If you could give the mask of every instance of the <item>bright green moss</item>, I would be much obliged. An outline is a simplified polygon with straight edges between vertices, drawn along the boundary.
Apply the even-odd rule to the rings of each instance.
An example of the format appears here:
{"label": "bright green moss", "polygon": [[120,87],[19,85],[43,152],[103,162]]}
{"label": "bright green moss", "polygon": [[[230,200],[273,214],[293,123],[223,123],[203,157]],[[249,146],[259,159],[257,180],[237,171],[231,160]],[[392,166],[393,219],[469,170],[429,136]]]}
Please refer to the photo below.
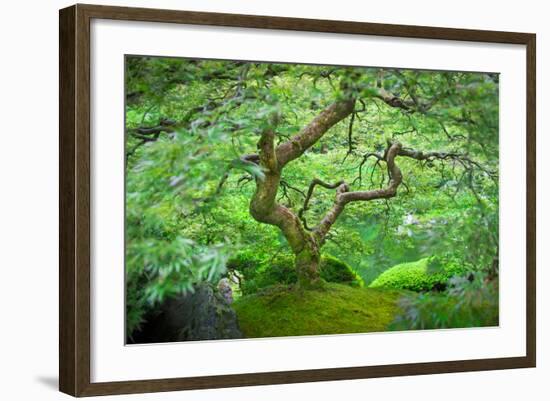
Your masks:
{"label": "bright green moss", "polygon": [[398,311],[397,302],[403,292],[394,290],[359,288],[327,282],[323,289],[317,290],[300,291],[293,286],[273,286],[256,294],[244,296],[234,303],[241,330],[247,338],[289,336],[331,334],[358,333],[384,331],[394,318]]}
{"label": "bright green moss", "polygon": [[455,275],[463,274],[467,271],[467,267],[455,261],[442,259],[435,257],[428,257],[414,262],[399,264],[385,271],[372,282],[369,286],[371,288],[384,288],[399,289],[415,291],[429,291],[433,289],[444,289],[448,280]]}

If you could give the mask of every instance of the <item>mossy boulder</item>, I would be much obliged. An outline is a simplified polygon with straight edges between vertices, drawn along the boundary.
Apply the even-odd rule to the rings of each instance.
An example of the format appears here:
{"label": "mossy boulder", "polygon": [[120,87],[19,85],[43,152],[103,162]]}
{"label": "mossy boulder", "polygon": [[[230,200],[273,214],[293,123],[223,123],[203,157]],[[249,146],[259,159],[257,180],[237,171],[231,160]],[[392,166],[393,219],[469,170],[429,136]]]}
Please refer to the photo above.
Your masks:
{"label": "mossy boulder", "polygon": [[398,312],[397,303],[404,291],[355,287],[333,283],[326,283],[322,289],[310,290],[301,290],[295,285],[278,285],[267,288],[255,294],[243,296],[234,302],[233,306],[237,313],[240,328],[246,338],[333,334],[377,332],[387,330],[388,325],[393,321]]}
{"label": "mossy boulder", "polygon": [[194,292],[172,298],[168,298],[156,308],[146,315],[146,321],[141,329],[130,338],[130,342],[137,343],[149,343],[172,342],[196,340],[209,340],[242,338],[242,334],[239,328],[236,314],[227,301],[214,285],[205,282],[194,286]]}
{"label": "mossy boulder", "polygon": [[[233,260],[229,262],[231,267],[242,272],[244,276],[242,287],[243,294],[251,294],[268,287],[275,285],[288,285],[295,284],[298,280],[294,262],[294,255],[284,254],[270,260],[257,263],[255,265],[246,260],[237,262]],[[357,287],[360,287],[364,285],[362,278],[346,263],[332,256],[326,255],[321,257],[320,274],[324,281],[344,284]]]}
{"label": "mossy boulder", "polygon": [[468,270],[468,266],[453,259],[432,256],[413,262],[398,264],[385,271],[372,282],[369,286],[371,288],[386,288],[408,290],[420,292],[435,290],[445,290],[447,282],[452,276],[465,274]]}

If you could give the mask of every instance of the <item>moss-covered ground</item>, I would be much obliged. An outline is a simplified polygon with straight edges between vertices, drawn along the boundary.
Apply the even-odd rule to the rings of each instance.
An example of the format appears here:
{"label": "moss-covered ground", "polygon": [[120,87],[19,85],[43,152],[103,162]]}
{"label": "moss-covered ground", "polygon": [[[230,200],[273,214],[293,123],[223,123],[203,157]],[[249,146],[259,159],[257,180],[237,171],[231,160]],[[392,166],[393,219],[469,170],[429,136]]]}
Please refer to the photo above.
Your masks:
{"label": "moss-covered ground", "polygon": [[373,288],[361,288],[327,282],[322,288],[314,290],[301,290],[294,286],[275,286],[258,293],[241,297],[233,305],[237,313],[240,327],[246,338],[353,333],[360,333],[386,331],[389,324],[393,321],[398,310],[397,301],[404,291]]}

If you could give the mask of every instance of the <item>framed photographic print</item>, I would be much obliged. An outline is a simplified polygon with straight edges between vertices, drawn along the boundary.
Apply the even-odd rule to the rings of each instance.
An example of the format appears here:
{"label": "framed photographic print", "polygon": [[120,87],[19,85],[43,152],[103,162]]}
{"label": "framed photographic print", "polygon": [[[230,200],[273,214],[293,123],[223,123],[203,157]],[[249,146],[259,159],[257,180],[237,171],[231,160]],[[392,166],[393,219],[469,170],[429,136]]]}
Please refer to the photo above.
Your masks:
{"label": "framed photographic print", "polygon": [[85,5],[76,5],[60,11],[60,391],[76,396],[85,396],[531,367],[535,367],[535,34]]}

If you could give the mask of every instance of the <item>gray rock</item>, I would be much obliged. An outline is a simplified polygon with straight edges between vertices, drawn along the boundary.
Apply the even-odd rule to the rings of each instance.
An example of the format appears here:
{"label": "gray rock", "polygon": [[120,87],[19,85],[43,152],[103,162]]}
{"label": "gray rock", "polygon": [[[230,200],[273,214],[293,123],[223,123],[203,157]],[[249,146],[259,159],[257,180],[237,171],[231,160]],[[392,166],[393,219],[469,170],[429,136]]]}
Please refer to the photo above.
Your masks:
{"label": "gray rock", "polygon": [[218,285],[218,289],[220,293],[230,305],[233,301],[233,292],[228,279],[224,278],[219,281]]}
{"label": "gray rock", "polygon": [[243,337],[239,328],[236,314],[222,294],[211,284],[205,282],[195,286],[195,291],[175,298],[168,299],[145,317],[147,321],[143,326],[141,331],[136,333],[132,337],[134,343],[176,342],[181,341],[231,339]]}

